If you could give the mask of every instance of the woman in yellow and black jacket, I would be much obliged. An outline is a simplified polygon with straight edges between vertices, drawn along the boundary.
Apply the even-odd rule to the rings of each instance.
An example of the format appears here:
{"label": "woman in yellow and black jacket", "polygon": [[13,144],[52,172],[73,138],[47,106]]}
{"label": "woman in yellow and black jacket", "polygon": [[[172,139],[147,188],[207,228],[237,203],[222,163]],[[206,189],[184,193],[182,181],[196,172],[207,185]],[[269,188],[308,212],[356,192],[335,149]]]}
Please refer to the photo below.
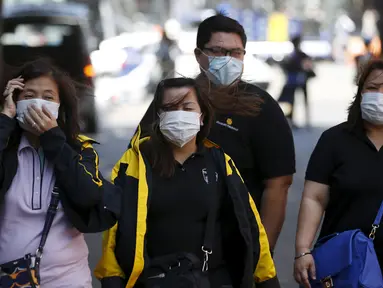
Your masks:
{"label": "woman in yellow and black jacket", "polygon": [[[216,214],[211,253],[208,260],[209,268],[207,272],[211,288],[230,287],[252,288],[256,282],[258,287],[279,287],[274,264],[269,249],[268,240],[257,210],[232,160],[212,143],[206,140],[212,120],[211,110],[208,101],[202,97],[194,79],[177,78],[164,80],[159,84],[155,96],[155,107],[160,119],[154,126],[151,137],[140,139],[140,128],[133,138],[130,146],[113,170],[112,179],[115,185],[122,187],[121,216],[117,225],[104,234],[103,245],[103,255],[95,271],[96,276],[101,282],[103,288],[124,287],[155,287],[151,283],[168,288],[184,286],[178,283],[172,286],[164,284],[171,270],[160,273],[154,263],[174,254],[189,253],[196,257],[198,264],[192,268],[201,271],[206,255],[202,249],[207,224],[213,203],[218,204]],[[216,194],[215,201],[211,201],[212,192]],[[178,268],[183,265],[178,262]]]}

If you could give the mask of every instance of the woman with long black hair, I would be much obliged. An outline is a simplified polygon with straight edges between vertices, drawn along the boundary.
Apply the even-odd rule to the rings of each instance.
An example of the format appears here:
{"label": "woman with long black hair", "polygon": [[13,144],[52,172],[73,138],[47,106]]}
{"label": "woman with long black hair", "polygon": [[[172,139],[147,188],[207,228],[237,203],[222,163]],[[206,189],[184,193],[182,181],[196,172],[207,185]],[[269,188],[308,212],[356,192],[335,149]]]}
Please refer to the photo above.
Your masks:
{"label": "woman with long black hair", "polygon": [[195,80],[186,78],[165,79],[158,85],[154,100],[154,107],[160,118],[154,124],[152,136],[140,140],[140,128],[136,133],[129,148],[115,167],[113,173],[114,184],[122,188],[121,218],[116,226],[107,232],[104,238],[103,255],[95,274],[102,281],[102,287],[202,287],[241,287],[252,288],[255,280],[261,287],[279,287],[274,264],[271,256],[267,237],[256,208],[232,160],[212,143],[206,140],[212,121],[212,114],[209,101],[202,96]]}

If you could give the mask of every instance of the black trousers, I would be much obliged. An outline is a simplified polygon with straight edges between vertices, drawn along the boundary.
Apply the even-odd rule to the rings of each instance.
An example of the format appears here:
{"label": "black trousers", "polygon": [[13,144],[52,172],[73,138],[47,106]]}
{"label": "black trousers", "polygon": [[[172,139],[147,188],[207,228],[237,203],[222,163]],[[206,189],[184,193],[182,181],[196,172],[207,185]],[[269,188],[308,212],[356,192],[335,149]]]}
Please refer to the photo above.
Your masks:
{"label": "black trousers", "polygon": [[300,89],[302,89],[302,91],[304,95],[304,101],[306,117],[306,124],[309,124],[309,106],[308,95],[307,86],[306,84],[301,86],[290,85],[286,84],[283,88],[279,100],[278,98],[278,102],[285,102],[290,104],[291,105],[291,109],[289,113],[287,113],[286,117],[292,121],[293,121],[294,110],[295,100],[296,91]]}

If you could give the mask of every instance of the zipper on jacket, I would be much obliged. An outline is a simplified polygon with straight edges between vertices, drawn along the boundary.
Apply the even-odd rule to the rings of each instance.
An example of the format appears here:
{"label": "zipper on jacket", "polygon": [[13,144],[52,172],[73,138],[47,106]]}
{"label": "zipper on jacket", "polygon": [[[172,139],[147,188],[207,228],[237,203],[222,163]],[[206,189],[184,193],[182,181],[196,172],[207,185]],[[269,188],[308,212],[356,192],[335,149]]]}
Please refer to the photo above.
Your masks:
{"label": "zipper on jacket", "polygon": [[165,278],[165,273],[163,273],[153,276],[148,277],[148,279],[154,279],[161,278]]}

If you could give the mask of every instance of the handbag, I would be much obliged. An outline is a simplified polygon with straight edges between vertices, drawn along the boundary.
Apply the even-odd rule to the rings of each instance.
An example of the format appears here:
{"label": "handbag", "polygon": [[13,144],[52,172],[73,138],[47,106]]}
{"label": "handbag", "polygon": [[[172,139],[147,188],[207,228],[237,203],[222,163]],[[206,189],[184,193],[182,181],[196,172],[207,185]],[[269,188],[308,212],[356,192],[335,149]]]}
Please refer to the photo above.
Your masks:
{"label": "handbag", "polygon": [[31,288],[36,288],[40,287],[40,277],[39,272],[40,264],[47,238],[55,216],[57,211],[59,200],[59,188],[55,186],[51,194],[51,199],[45,221],[39,246],[35,254],[36,255],[28,254],[19,259],[0,265],[0,288],[12,288],[16,287]]}
{"label": "handbag", "polygon": [[[208,185],[212,188],[211,203],[211,207],[208,213],[206,223],[203,244],[201,248],[204,254],[204,257],[202,265],[200,259],[195,255],[191,253],[179,253],[158,257],[150,261],[150,266],[144,274],[145,279],[145,283],[144,287],[149,288],[211,288],[208,275],[209,267],[209,257],[213,252],[212,246],[214,238],[214,233],[218,207],[216,177],[215,173],[210,161],[207,162]],[[212,158],[216,158],[215,151],[212,151]]]}
{"label": "handbag", "polygon": [[341,233],[337,233],[324,237],[318,241],[313,250],[312,255],[314,259],[316,268],[316,276],[317,280],[310,280],[311,288],[318,288],[322,287],[329,288],[333,287],[338,288],[383,288],[383,280],[381,270],[374,247],[374,241],[376,232],[379,227],[383,213],[383,202],[382,202],[378,213],[372,226],[372,230],[368,237],[359,229],[346,231]]}

